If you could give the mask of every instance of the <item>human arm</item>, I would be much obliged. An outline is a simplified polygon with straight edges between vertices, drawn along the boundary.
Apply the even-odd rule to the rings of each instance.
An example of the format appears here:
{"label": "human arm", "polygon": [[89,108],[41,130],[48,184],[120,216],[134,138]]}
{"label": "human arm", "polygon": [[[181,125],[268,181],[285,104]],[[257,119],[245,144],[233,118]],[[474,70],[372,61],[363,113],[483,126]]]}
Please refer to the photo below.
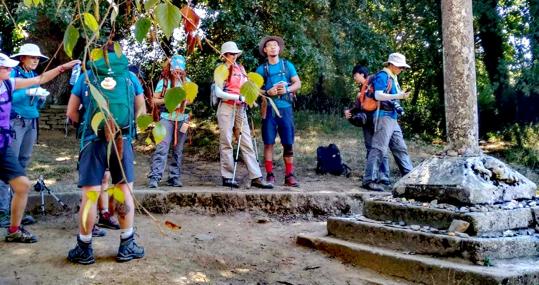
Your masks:
{"label": "human arm", "polygon": [[15,78],[15,84],[14,89],[20,89],[29,87],[33,85],[39,85],[48,82],[56,77],[60,74],[67,70],[71,69],[75,64],[80,64],[80,60],[74,60],[67,63],[61,65],[42,74],[36,77],[26,79],[24,78]]}
{"label": "human arm", "polygon": [[143,93],[141,94],[137,94],[139,95],[135,96],[135,117],[137,118],[142,115],[146,114],[146,109],[144,95]]}
{"label": "human arm", "polygon": [[66,116],[74,123],[78,123],[80,122],[80,118],[79,109],[81,101],[79,97],[75,94],[71,94],[68,103],[67,107]]}
{"label": "human arm", "polygon": [[214,89],[215,87],[215,92],[216,96],[224,100],[239,100],[243,102],[244,101],[243,96],[235,94],[233,94],[223,91],[221,87],[216,84],[215,83]]}

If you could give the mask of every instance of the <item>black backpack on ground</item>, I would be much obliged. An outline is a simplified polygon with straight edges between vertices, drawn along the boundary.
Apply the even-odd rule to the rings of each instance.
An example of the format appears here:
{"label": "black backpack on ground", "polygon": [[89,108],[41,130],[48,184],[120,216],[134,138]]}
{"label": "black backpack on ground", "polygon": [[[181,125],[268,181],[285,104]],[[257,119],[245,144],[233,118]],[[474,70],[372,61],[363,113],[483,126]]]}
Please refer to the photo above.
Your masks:
{"label": "black backpack on ground", "polygon": [[343,175],[349,177],[351,173],[351,169],[345,164],[342,161],[339,149],[335,144],[329,144],[327,147],[321,146],[317,148],[317,161],[316,174],[324,174],[329,173],[335,175]]}

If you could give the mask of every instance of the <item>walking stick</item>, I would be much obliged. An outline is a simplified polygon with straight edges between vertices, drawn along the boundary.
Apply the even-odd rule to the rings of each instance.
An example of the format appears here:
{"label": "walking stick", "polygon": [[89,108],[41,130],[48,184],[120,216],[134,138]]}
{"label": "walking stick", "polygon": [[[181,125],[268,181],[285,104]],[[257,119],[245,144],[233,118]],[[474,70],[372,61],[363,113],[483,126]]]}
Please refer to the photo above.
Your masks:
{"label": "walking stick", "polygon": [[[233,176],[233,180],[231,181],[235,182],[235,178],[237,166],[237,164],[239,156],[240,147],[241,145],[242,131],[244,123],[243,117],[242,115],[244,114],[241,114],[241,122],[240,127],[236,154],[234,160]],[[234,124],[235,122],[235,115],[234,117]],[[237,104],[233,105],[236,106],[236,105]],[[234,109],[235,111],[235,108]]]}
{"label": "walking stick", "polygon": [[250,117],[251,125],[251,133],[253,144],[254,149],[256,157],[257,162],[259,163],[259,156],[257,144],[257,139],[256,139],[254,123],[252,116],[252,113]]}

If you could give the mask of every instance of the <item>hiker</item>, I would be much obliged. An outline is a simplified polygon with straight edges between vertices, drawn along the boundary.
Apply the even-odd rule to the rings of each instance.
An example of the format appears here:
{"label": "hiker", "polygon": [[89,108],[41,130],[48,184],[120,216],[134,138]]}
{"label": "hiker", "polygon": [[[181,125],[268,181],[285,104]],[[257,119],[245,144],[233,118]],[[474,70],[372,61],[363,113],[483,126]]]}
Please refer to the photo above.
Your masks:
{"label": "hiker", "polygon": [[398,123],[398,116],[402,114],[403,110],[398,101],[398,99],[408,99],[409,93],[401,90],[397,77],[403,70],[410,67],[406,62],[405,56],[399,53],[391,53],[384,65],[383,70],[377,73],[373,79],[374,91],[374,97],[379,103],[379,108],[374,115],[374,133],[372,139],[370,152],[368,154],[366,166],[363,179],[363,187],[369,190],[378,191],[384,191],[384,187],[376,181],[376,174],[383,160],[383,156],[387,156],[388,147],[392,153],[402,175],[409,173],[413,167],[403,137],[402,131]]}
{"label": "hiker", "polygon": [[[40,86],[31,86],[28,88],[20,89],[13,92],[12,105],[10,117],[10,124],[14,134],[10,147],[13,153],[23,168],[26,169],[29,163],[33,148],[37,138],[38,128],[39,109],[44,105],[46,96],[30,96],[26,93],[36,91],[32,89]],[[19,61],[19,65],[13,68],[11,72],[11,76],[17,78],[32,78],[38,76],[36,69],[41,61],[49,59],[42,54],[39,47],[34,44],[28,43],[21,46],[18,53],[11,56],[11,58]],[[0,181],[0,227],[5,227],[9,226],[9,213],[10,193],[9,186]],[[35,219],[29,215],[24,215],[22,222],[23,225],[29,225],[35,223]],[[44,89],[38,89],[42,92],[48,92]]]}
{"label": "hiker", "polygon": [[[367,159],[372,147],[372,139],[374,132],[373,116],[375,111],[367,111],[363,108],[362,108],[360,96],[366,96],[369,75],[367,67],[357,64],[353,69],[352,74],[354,81],[360,88],[360,90],[356,99],[354,108],[345,110],[344,113],[346,119],[351,119],[353,115],[363,111],[366,117],[366,121],[361,125],[363,133],[364,143],[366,151],[366,157]],[[376,182],[385,185],[390,185],[389,174],[389,160],[386,153],[383,158],[376,176]]]}
{"label": "hiker", "polygon": [[279,111],[281,117],[278,117],[270,105],[263,102],[262,107],[262,134],[264,145],[264,155],[266,174],[266,181],[273,185],[275,182],[275,176],[273,172],[273,152],[276,136],[278,132],[283,148],[283,156],[285,167],[285,173],[284,186],[299,187],[299,184],[294,174],[293,159],[293,148],[295,132],[294,127],[293,106],[295,98],[295,93],[301,88],[301,82],[294,66],[290,61],[284,59],[280,59],[280,54],[284,49],[284,41],[281,37],[275,36],[266,36],[259,42],[259,51],[261,55],[267,58],[267,62],[259,66],[255,72],[263,76],[265,83],[263,87],[266,96],[270,96],[273,100]]}
{"label": "hiker", "polygon": [[[108,43],[108,64],[103,58],[95,61],[91,61],[87,63],[88,72],[86,76],[80,76],[72,90],[67,109],[67,115],[74,124],[79,124],[80,150],[78,167],[79,173],[79,181],[78,185],[82,190],[82,197],[80,209],[84,209],[87,203],[92,203],[87,217],[83,217],[83,211],[79,211],[79,233],[77,237],[77,244],[68,254],[68,260],[74,263],[85,264],[91,264],[95,262],[92,245],[92,230],[95,223],[97,207],[89,198],[89,192],[100,192],[102,182],[106,169],[110,170],[112,183],[118,186],[123,193],[124,203],[115,202],[115,212],[117,213],[121,231],[120,238],[120,244],[116,258],[117,261],[122,262],[144,257],[144,248],[138,245],[134,240],[134,214],[135,206],[131,191],[135,177],[134,168],[134,152],[131,142],[135,135],[135,117],[146,112],[142,87],[134,74],[128,71],[128,60],[123,54],[119,57],[115,54],[113,45]],[[108,159],[107,154],[108,138],[107,131],[100,127],[97,135],[89,124],[98,110],[97,103],[90,92],[88,84],[92,84],[97,89],[107,98],[109,109],[116,119],[116,123],[120,129],[122,139],[115,138],[116,146],[120,142],[124,145],[117,148],[123,150],[119,156],[113,147]],[[79,107],[82,102],[84,112],[80,115]],[[122,167],[125,174],[125,180],[122,174]],[[85,219],[87,224],[82,225]]]}
{"label": "hiker", "polygon": [[243,51],[239,50],[235,42],[230,41],[222,44],[220,54],[224,60],[229,74],[227,79],[221,87],[217,82],[215,85],[215,91],[216,95],[220,100],[217,112],[217,116],[220,134],[219,138],[220,154],[220,167],[223,186],[235,188],[239,188],[239,185],[234,176],[235,165],[233,147],[233,135],[237,132],[241,133],[238,137],[239,148],[241,151],[243,160],[247,168],[249,175],[251,187],[267,189],[274,187],[264,181],[262,175],[256,156],[252,141],[246,109],[245,99],[240,93],[240,88],[243,83],[247,81],[247,77],[244,67],[236,61]]}
{"label": "hiker", "polygon": [[[25,169],[15,154],[10,146],[14,132],[11,128],[10,123],[10,118],[13,94],[14,90],[24,89],[33,86],[38,86],[51,80],[65,71],[72,68],[76,64],[80,62],[76,60],[61,65],[42,74],[42,75],[30,78],[16,78],[11,75],[12,68],[16,67],[20,61],[10,59],[6,54],[0,53],[0,79],[2,82],[0,86],[0,180],[9,184],[13,192],[13,197],[11,201],[11,209],[10,224],[5,238],[6,242],[11,242],[32,243],[38,241],[36,237],[21,226],[24,211],[27,203],[28,193],[30,191],[31,183],[27,177]],[[41,96],[42,100],[50,93],[42,88],[38,87],[29,88],[26,96]]]}
{"label": "hiker", "polygon": [[182,87],[185,82],[191,82],[186,73],[186,61],[184,57],[180,55],[175,55],[167,60],[163,69],[161,78],[157,84],[153,97],[153,104],[154,108],[159,108],[160,112],[159,118],[161,124],[166,130],[166,135],[161,142],[157,145],[154,153],[151,158],[151,162],[148,184],[148,188],[156,188],[163,175],[167,161],[169,150],[172,147],[172,157],[169,161],[168,169],[169,173],[167,184],[174,187],[182,187],[181,174],[181,169],[184,145],[187,138],[187,132],[189,124],[189,115],[186,111],[186,106],[191,103],[186,100],[180,103],[174,112],[170,113],[166,110],[164,97],[168,88],[178,87]]}

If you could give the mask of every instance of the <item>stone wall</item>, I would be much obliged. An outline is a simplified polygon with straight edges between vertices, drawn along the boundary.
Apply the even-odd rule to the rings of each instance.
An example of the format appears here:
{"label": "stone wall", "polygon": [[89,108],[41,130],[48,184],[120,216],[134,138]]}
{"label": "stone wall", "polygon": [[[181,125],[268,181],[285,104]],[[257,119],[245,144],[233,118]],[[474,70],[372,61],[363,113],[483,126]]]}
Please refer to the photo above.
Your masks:
{"label": "stone wall", "polygon": [[65,129],[66,117],[66,113],[67,105],[51,105],[46,108],[40,110],[41,115],[40,116],[40,120],[39,125],[40,129],[53,130],[57,130],[64,131]]}

